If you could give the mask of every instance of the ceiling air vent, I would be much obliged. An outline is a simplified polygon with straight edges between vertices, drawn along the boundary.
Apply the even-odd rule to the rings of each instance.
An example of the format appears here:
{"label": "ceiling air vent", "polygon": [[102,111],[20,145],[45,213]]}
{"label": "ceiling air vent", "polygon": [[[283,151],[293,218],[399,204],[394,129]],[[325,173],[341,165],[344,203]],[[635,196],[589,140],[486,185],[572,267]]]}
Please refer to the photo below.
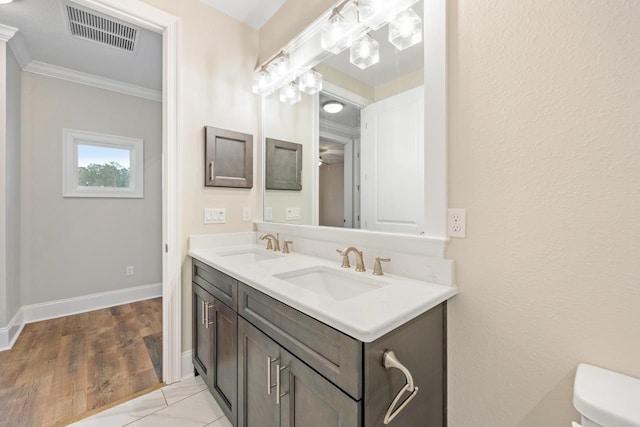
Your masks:
{"label": "ceiling air vent", "polygon": [[71,35],[129,52],[135,52],[139,35],[139,30],[129,25],[116,21],[109,17],[100,15],[89,11],[72,6],[66,5],[67,16]]}

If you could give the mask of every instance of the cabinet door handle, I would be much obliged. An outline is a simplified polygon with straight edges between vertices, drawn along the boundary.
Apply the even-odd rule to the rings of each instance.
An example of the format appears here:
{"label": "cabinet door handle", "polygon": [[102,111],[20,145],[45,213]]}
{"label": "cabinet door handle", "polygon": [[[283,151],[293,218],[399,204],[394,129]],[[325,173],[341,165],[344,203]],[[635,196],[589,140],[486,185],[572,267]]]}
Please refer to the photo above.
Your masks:
{"label": "cabinet door handle", "polygon": [[[414,385],[413,377],[408,369],[398,360],[393,351],[387,349],[383,356],[383,366],[387,369],[395,368],[400,370],[405,375],[406,383],[398,393],[389,406],[387,410],[383,421],[385,425],[389,424],[407,405],[415,396],[418,391],[418,387]],[[411,394],[396,408],[396,406],[403,395],[404,395],[405,391]]]}
{"label": "cabinet door handle", "polygon": [[281,397],[283,397],[288,393],[281,393],[281,372],[286,369],[287,369],[287,366],[283,366],[281,367],[278,363],[276,366],[276,371],[277,375],[276,380],[276,405],[280,405],[281,401]]}
{"label": "cabinet door handle", "polygon": [[205,325],[205,311],[204,306],[205,302],[203,299],[201,302],[201,321],[202,325]]}
{"label": "cabinet door handle", "polygon": [[210,319],[210,314],[209,309],[214,305],[203,301],[204,305],[203,306],[204,310],[205,326],[209,330],[209,326],[215,323],[215,321],[211,322]]}
{"label": "cabinet door handle", "polygon": [[212,183],[214,180],[214,161],[211,161],[209,165],[209,179]]}
{"label": "cabinet door handle", "polygon": [[279,358],[271,359],[271,357],[267,355],[267,395],[271,395],[271,389],[277,386],[278,385],[271,384],[272,379],[271,378],[271,365],[279,360]]}

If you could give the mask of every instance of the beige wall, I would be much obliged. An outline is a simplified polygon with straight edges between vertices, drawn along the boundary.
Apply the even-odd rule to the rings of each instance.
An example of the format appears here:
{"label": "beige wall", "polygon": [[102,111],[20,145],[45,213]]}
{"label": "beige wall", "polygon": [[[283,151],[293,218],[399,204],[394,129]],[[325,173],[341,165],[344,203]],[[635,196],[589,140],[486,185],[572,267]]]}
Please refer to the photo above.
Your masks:
{"label": "beige wall", "polygon": [[323,165],[319,167],[319,225],[338,227],[344,227],[344,163],[335,163],[330,165]]}
{"label": "beige wall", "polygon": [[454,0],[449,2],[449,206],[467,208],[468,222],[467,239],[452,239],[446,256],[456,261],[456,279],[460,293],[449,305],[449,427],[567,426],[576,417],[571,403],[572,383],[577,363],[584,361],[640,377],[640,223],[636,218],[640,205],[640,10],[637,1],[578,0],[564,1],[498,1],[489,6],[481,0]]}
{"label": "beige wall", "polygon": [[21,187],[20,172],[20,163],[21,151],[20,147],[21,107],[21,69],[11,49],[7,49],[6,72],[6,100],[7,104],[6,115],[7,119],[6,134],[6,239],[7,248],[6,257],[7,262],[6,269],[6,322],[10,321],[20,308],[21,304],[20,271],[20,249],[21,245],[20,238],[21,215],[20,192]]}
{"label": "beige wall", "polygon": [[[161,282],[161,110],[160,103],[35,74],[24,72],[22,82],[22,301],[25,305]],[[62,198],[62,132],[64,128],[144,139],[144,199]],[[126,265],[134,265],[135,276],[125,276]]]}
{"label": "beige wall", "polygon": [[[257,98],[251,91],[252,73],[256,63],[258,47],[257,31],[219,12],[198,0],[181,1],[167,0],[144,0],[145,2],[179,17],[181,21],[179,79],[180,129],[180,203],[182,207],[181,231],[183,256],[182,281],[182,350],[191,350],[191,305],[192,295],[190,258],[186,256],[188,235],[245,231],[253,230],[252,222],[242,222],[242,211],[244,207],[250,207],[254,219],[258,217],[258,201],[260,191],[258,185],[257,154],[262,150],[259,138],[254,138],[254,186],[252,190],[242,189],[204,188],[204,126],[209,125],[256,135],[257,121]],[[203,211],[205,207],[226,207],[226,224],[203,224]]]}

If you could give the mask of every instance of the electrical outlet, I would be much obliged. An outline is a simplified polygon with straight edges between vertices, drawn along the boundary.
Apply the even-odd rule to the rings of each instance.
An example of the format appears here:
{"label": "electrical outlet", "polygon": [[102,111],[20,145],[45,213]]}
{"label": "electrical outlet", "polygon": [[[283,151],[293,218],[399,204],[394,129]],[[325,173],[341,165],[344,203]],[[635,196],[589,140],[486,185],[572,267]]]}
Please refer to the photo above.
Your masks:
{"label": "electrical outlet", "polygon": [[466,238],[466,209],[448,209],[448,236],[453,237]]}
{"label": "electrical outlet", "polygon": [[243,207],[243,221],[247,222],[250,221],[251,221],[251,210],[249,207],[245,207],[244,209]]}
{"label": "electrical outlet", "polygon": [[273,211],[272,207],[265,207],[264,214],[264,220],[267,221],[272,221],[273,219]]}
{"label": "electrical outlet", "polygon": [[126,269],[126,276],[133,276],[134,274],[134,266],[127,266]]}

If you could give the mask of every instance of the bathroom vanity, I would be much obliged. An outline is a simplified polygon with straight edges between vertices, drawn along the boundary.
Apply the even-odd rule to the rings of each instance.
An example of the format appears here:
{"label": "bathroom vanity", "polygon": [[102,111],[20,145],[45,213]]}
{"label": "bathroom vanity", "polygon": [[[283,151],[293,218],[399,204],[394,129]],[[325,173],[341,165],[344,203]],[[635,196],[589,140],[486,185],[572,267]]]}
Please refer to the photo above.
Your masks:
{"label": "bathroom vanity", "polygon": [[193,260],[193,360],[196,373],[201,374],[211,392],[233,424],[239,426],[314,426],[369,427],[385,425],[385,419],[393,426],[445,426],[446,382],[446,299],[455,294],[455,288],[389,275],[375,277],[369,271],[361,273],[341,268],[339,262],[296,253],[284,254],[266,250],[263,244],[258,245],[253,236],[254,242],[189,250]]}

